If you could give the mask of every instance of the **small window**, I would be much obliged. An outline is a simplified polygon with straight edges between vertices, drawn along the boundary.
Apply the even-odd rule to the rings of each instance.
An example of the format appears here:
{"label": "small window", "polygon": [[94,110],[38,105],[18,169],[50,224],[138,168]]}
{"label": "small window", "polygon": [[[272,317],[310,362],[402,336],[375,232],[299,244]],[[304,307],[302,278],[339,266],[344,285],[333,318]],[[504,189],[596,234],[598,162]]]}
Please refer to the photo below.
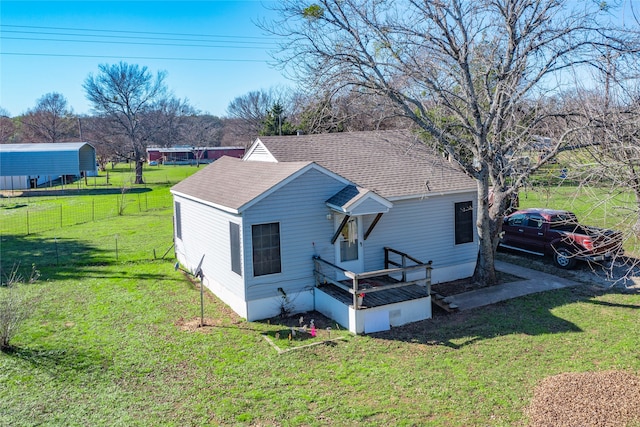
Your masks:
{"label": "small window", "polygon": [[536,215],[532,215],[528,217],[526,226],[530,227],[535,228],[542,228],[543,220],[544,219],[540,216]]}
{"label": "small window", "polygon": [[254,276],[258,276],[272,274],[281,272],[281,259],[280,246],[279,223],[271,223],[269,224],[252,225],[252,232],[253,258],[253,264]]}
{"label": "small window", "polygon": [[455,203],[455,245],[473,242],[473,236],[474,232],[473,225],[473,206],[471,201],[463,202]]}
{"label": "small window", "polygon": [[182,239],[181,215],[181,206],[180,202],[175,202],[175,228],[176,236],[178,239]]}
{"label": "small window", "polygon": [[510,226],[522,226],[525,221],[525,215],[523,214],[517,214],[510,217],[509,218],[507,224]]}
{"label": "small window", "polygon": [[240,239],[240,228],[239,224],[234,223],[230,222],[230,241],[231,263],[231,267],[232,271],[242,276],[241,256]]}
{"label": "small window", "polygon": [[340,240],[340,261],[342,262],[358,260],[358,247],[357,224],[357,220],[354,218],[350,218],[341,231]]}

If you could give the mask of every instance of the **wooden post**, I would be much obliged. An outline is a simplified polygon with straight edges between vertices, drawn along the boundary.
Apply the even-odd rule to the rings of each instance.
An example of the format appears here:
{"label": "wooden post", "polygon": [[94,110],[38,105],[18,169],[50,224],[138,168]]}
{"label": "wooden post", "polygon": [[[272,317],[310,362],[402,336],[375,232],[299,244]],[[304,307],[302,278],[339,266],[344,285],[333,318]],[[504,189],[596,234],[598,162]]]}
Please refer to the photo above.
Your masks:
{"label": "wooden post", "polygon": [[[402,256],[402,268],[405,269],[406,267],[406,258],[403,254]],[[402,275],[402,281],[404,282],[408,281],[406,279],[406,271],[403,270]]]}
{"label": "wooden post", "polygon": [[358,293],[359,295],[358,288],[358,277],[357,275],[353,277],[353,290],[354,288],[353,301],[354,309],[357,310],[359,309],[358,298]]}
{"label": "wooden post", "polygon": [[387,269],[389,268],[389,250],[386,246],[384,249],[384,268]]}
{"label": "wooden post", "polygon": [[431,295],[431,280],[432,264],[432,260],[428,261],[426,269],[427,287],[428,295]]}

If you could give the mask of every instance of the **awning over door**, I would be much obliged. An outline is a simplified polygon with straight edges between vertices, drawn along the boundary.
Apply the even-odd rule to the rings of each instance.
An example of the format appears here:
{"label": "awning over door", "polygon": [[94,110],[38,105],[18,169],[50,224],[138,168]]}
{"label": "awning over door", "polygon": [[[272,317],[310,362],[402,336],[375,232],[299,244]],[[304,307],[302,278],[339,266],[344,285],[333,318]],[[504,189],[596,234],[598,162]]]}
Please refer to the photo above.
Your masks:
{"label": "awning over door", "polygon": [[327,206],[334,211],[351,216],[359,215],[378,214],[386,213],[394,206],[391,202],[369,190],[353,185],[349,185],[344,188],[326,201]]}

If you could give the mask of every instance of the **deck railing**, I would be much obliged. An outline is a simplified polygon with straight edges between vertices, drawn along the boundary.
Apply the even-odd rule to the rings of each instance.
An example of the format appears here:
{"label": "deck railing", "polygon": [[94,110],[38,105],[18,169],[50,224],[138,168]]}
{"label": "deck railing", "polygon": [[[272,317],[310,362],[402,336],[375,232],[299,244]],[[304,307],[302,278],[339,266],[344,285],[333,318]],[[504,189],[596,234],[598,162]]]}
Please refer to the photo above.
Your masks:
{"label": "deck railing", "polygon": [[[384,285],[366,289],[366,293],[376,292],[414,285],[427,286],[427,295],[430,295],[432,261],[424,263],[402,252],[386,247],[385,248],[385,269],[360,273],[355,273],[344,269],[317,256],[313,256],[314,264],[314,272],[317,284],[325,284],[330,283],[350,293],[353,297],[353,305],[356,310],[359,308],[358,300],[358,296],[362,290],[359,286],[360,281],[364,279],[386,276],[401,275],[402,280],[396,283]],[[407,281],[407,273],[419,271],[425,270],[424,278],[420,278],[415,280]],[[336,272],[341,272],[345,276],[351,280],[351,286],[348,286],[336,279]],[[399,262],[390,259],[390,255],[396,255],[401,257]],[[331,272],[331,276],[323,272],[323,267],[328,267]],[[396,268],[389,268],[389,266],[396,266]],[[414,265],[409,265],[410,261]]]}

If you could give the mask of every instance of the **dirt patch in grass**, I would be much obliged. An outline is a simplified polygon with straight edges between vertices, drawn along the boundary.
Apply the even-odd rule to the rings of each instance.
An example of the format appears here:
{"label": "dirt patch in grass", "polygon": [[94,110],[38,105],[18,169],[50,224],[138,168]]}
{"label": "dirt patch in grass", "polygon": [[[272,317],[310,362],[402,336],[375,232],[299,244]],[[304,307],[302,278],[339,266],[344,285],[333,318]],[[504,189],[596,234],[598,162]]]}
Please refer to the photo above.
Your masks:
{"label": "dirt patch in grass", "polygon": [[[208,332],[216,326],[220,326],[221,322],[218,320],[207,318],[202,319],[198,317],[199,318],[187,319],[179,318],[175,323],[182,331],[195,332],[193,331]],[[204,320],[204,322],[201,321]]]}
{"label": "dirt patch in grass", "polygon": [[590,426],[621,426],[640,425],[640,407],[637,403],[640,399],[640,378],[635,375],[620,371],[604,371],[606,372],[565,373],[544,379],[535,389],[533,398],[527,413],[530,418],[530,427],[552,427],[569,426],[583,427]]}

